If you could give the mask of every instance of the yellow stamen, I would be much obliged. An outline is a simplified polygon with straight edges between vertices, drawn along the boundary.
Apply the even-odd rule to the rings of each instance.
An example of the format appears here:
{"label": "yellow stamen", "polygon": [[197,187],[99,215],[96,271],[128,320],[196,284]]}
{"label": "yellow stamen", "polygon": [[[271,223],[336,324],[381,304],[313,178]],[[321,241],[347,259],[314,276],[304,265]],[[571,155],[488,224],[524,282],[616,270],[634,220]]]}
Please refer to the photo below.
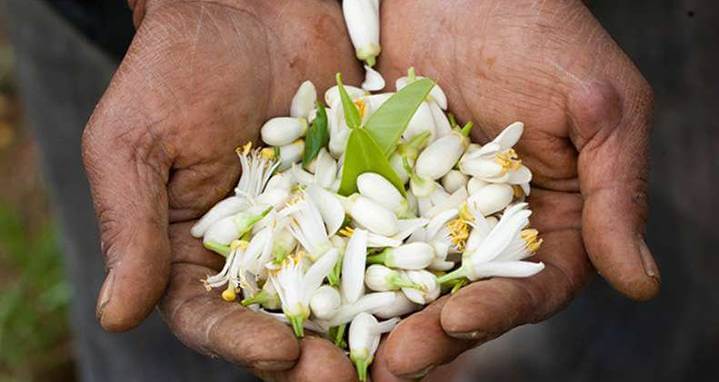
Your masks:
{"label": "yellow stamen", "polygon": [[236,151],[237,155],[248,155],[251,150],[252,146],[252,142],[250,141],[244,145],[240,147],[237,147],[235,151]]}
{"label": "yellow stamen", "polygon": [[366,110],[366,104],[363,99],[358,99],[354,101],[354,103],[357,107],[359,112],[360,118],[361,119],[363,118]]}
{"label": "yellow stamen", "polygon": [[291,206],[298,203],[302,201],[303,199],[304,194],[301,192],[295,192],[291,197],[286,203],[287,206]]}
{"label": "yellow stamen", "polygon": [[520,168],[522,162],[519,158],[518,155],[514,149],[509,149],[501,153],[498,153],[495,158],[495,162],[499,164],[505,172],[512,170],[516,170]]}
{"label": "yellow stamen", "polygon": [[233,250],[239,249],[244,250],[248,247],[249,243],[248,241],[244,240],[233,240],[230,244],[230,249]]}
{"label": "yellow stamen", "polygon": [[543,239],[538,238],[539,232],[535,229],[525,229],[521,231],[520,236],[525,242],[526,248],[532,253],[536,253],[543,243]]}
{"label": "yellow stamen", "polygon": [[228,302],[235,301],[237,297],[236,293],[232,287],[228,286],[228,288],[224,291],[223,291],[221,297],[222,295],[223,300],[227,301]]}
{"label": "yellow stamen", "polygon": [[465,221],[466,222],[470,222],[474,221],[474,217],[470,210],[469,210],[468,206],[466,202],[464,202],[461,206],[459,210],[459,218]]}
{"label": "yellow stamen", "polygon": [[447,227],[449,231],[450,238],[453,243],[458,251],[463,251],[466,244],[466,242],[469,237],[469,226],[467,221],[461,218],[457,218],[447,223]]}
{"label": "yellow stamen", "polygon": [[293,254],[289,256],[288,256],[287,260],[292,261],[293,265],[298,265],[302,260],[304,257],[308,255],[306,251],[299,249]]}
{"label": "yellow stamen", "polygon": [[267,147],[260,150],[260,156],[265,159],[270,160],[271,160],[275,159],[275,155],[276,153],[274,148]]}
{"label": "yellow stamen", "polygon": [[341,236],[348,237],[348,238],[352,236],[354,233],[354,229],[348,226],[342,228],[338,231]]}

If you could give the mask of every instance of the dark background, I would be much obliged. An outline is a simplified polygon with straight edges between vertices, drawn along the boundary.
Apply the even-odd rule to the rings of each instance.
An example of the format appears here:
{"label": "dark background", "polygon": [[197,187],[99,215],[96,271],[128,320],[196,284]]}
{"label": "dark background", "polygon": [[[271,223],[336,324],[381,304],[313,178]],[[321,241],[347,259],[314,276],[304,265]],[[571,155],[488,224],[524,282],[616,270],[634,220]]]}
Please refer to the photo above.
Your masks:
{"label": "dark background", "polygon": [[[0,12],[11,41],[0,40],[0,177],[0,380],[159,380],[237,380],[237,370],[218,361],[208,362],[186,350],[170,336],[156,317],[129,334],[113,335],[102,333],[94,319],[94,300],[103,275],[88,190],[80,162],[79,141],[82,128],[132,35],[129,12],[122,0],[91,1],[75,0],[5,0]],[[647,228],[648,242],[662,270],[663,291],[656,300],[641,304],[625,300],[597,278],[568,309],[542,324],[523,327],[462,357],[462,370],[454,374],[454,380],[684,381],[719,380],[714,362],[719,355],[719,292],[716,287],[719,273],[719,231],[714,217],[719,211],[719,123],[716,116],[719,105],[719,2],[711,0],[594,0],[589,7],[630,56],[655,88],[656,116],[651,143],[650,216]],[[55,284],[41,288],[69,289],[67,297],[59,292],[54,310],[38,308],[34,277],[44,278],[59,266],[59,253],[63,253],[68,285],[56,274]],[[31,266],[9,255],[20,241],[47,242],[47,262]],[[43,192],[45,187],[34,166],[37,151],[50,196],[51,219]],[[21,289],[16,304],[7,309],[10,283]],[[69,301],[69,324],[45,334],[48,322],[64,322]],[[45,233],[46,220],[60,228],[59,239]],[[40,334],[49,336],[46,341],[36,341],[22,349],[15,347]],[[28,317],[6,314],[13,309],[28,313]],[[54,355],[43,362],[37,360],[42,352]],[[40,269],[37,276],[27,275],[29,268]],[[32,357],[17,357],[22,350]]]}

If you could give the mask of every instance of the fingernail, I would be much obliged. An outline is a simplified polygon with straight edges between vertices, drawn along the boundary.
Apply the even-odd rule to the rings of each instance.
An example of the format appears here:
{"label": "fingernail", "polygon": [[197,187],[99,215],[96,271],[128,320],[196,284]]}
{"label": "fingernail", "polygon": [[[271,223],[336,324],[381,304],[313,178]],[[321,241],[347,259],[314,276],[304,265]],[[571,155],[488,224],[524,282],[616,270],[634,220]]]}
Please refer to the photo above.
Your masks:
{"label": "fingernail", "polygon": [[452,337],[455,338],[465,340],[474,340],[474,341],[482,339],[486,337],[487,337],[486,333],[481,331],[473,331],[471,332],[448,332],[447,334]]}
{"label": "fingernail", "polygon": [[96,316],[101,323],[103,311],[105,307],[110,300],[112,292],[114,281],[114,274],[111,268],[108,274],[99,293],[98,301],[96,309]]}
{"label": "fingernail", "polygon": [[296,360],[289,360],[285,361],[257,361],[252,363],[252,367],[259,370],[266,371],[279,371],[288,370],[296,364]]}
{"label": "fingernail", "polygon": [[657,265],[644,239],[640,237],[638,245],[642,263],[644,269],[646,274],[650,277],[654,279],[658,282],[660,282],[660,273]]}
{"label": "fingernail", "polygon": [[436,366],[434,365],[430,365],[425,368],[415,373],[403,375],[401,376],[402,378],[413,379],[419,379],[424,377]]}

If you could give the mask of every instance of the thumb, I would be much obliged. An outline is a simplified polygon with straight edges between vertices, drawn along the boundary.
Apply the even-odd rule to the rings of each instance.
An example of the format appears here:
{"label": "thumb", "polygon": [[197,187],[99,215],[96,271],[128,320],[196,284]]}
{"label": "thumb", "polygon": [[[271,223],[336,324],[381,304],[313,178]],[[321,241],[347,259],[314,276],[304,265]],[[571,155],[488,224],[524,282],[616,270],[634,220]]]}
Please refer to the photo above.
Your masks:
{"label": "thumb", "polygon": [[613,287],[629,297],[638,300],[648,300],[658,294],[660,279],[659,270],[645,242],[643,234],[647,211],[646,189],[647,185],[648,145],[649,126],[652,110],[652,92],[640,75],[636,83],[621,87],[627,91],[621,95],[611,83],[589,83],[570,94],[568,105],[572,140],[579,151],[578,169],[581,193],[584,199],[582,222],[583,239],[589,256],[596,269]]}
{"label": "thumb", "polygon": [[136,326],[149,315],[163,293],[169,278],[170,258],[169,241],[167,232],[168,220],[168,200],[166,186],[169,170],[169,162],[151,129],[116,113],[123,113],[111,107],[103,107],[102,102],[88,124],[83,135],[83,159],[101,232],[101,246],[105,259],[107,274],[99,295],[97,305],[97,317],[104,329],[111,331],[124,331]]}

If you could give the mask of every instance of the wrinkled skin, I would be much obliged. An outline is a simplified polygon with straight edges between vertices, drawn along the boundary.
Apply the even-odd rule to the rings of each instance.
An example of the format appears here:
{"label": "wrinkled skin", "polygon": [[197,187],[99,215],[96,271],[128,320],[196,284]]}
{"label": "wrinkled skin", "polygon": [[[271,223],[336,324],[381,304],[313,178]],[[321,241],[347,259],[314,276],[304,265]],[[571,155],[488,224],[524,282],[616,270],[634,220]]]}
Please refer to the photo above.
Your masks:
{"label": "wrinkled skin", "polygon": [[[193,221],[231,190],[237,178],[239,164],[233,151],[236,145],[257,137],[262,121],[286,113],[291,97],[302,80],[311,79],[321,91],[332,85],[334,72],[342,71],[348,83],[359,84],[362,75],[345,31],[339,4],[332,1],[294,1],[250,2],[231,0],[173,2],[168,0],[131,0],[139,30],[131,48],[85,130],[83,153],[102,233],[103,250],[109,271],[98,300],[98,319],[108,331],[128,330],[141,322],[159,301],[160,312],[178,337],[192,348],[248,367],[264,378],[276,380],[354,380],[354,371],[346,356],[327,341],[310,337],[298,342],[286,325],[221,300],[215,293],[207,293],[198,281],[221,266],[221,258],[208,252],[188,233]],[[451,110],[462,120],[473,120],[479,127],[472,133],[475,141],[486,142],[513,120],[524,120],[527,132],[516,149],[535,174],[531,198],[532,224],[542,232],[545,242],[537,256],[548,268],[529,279],[494,279],[475,283],[407,318],[383,341],[372,368],[373,381],[392,381],[422,376],[432,368],[450,361],[462,352],[522,324],[541,321],[564,307],[597,270],[618,291],[636,300],[648,300],[659,291],[659,272],[643,240],[648,131],[652,106],[651,91],[643,78],[580,1],[488,1],[386,0],[382,2],[382,48],[378,66],[390,85],[412,65],[419,73],[436,79],[448,95]]]}

